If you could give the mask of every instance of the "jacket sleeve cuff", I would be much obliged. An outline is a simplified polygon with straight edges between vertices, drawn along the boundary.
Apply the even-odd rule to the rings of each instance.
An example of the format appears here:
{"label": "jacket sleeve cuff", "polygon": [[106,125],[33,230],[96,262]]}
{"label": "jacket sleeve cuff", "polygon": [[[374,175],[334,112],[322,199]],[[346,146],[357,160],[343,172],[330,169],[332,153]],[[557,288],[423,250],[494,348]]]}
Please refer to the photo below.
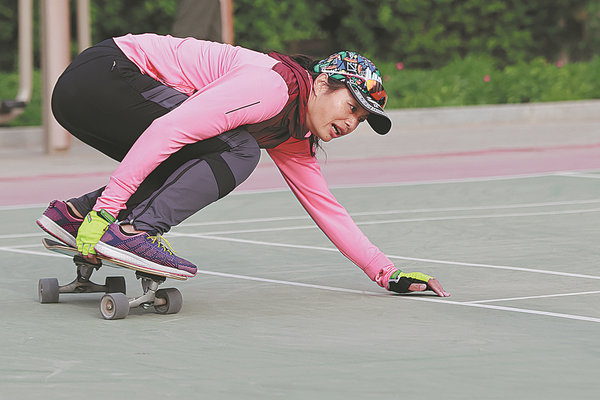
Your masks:
{"label": "jacket sleeve cuff", "polygon": [[387,289],[387,283],[389,278],[397,269],[391,261],[382,253],[382,252],[378,252],[380,253],[370,261],[368,265],[361,269],[368,275],[370,279],[377,283],[380,286]]}

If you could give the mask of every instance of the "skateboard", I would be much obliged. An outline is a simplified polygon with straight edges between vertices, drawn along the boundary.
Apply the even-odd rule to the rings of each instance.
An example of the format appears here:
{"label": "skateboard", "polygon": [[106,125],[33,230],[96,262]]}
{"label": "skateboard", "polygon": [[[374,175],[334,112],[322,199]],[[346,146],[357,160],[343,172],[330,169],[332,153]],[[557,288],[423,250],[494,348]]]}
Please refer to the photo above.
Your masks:
{"label": "skateboard", "polygon": [[[38,290],[40,303],[58,303],[60,294],[73,293],[88,293],[101,292],[106,293],[102,298],[100,304],[100,311],[103,318],[108,320],[125,318],[129,313],[130,308],[141,307],[147,309],[153,306],[156,312],[160,314],[173,314],[179,312],[183,304],[182,296],[179,290],[175,288],[157,289],[168,278],[180,280],[187,280],[184,276],[149,269],[122,261],[103,256],[98,254],[99,264],[93,264],[86,261],[75,248],[48,238],[43,238],[42,243],[48,250],[73,257],[73,261],[77,268],[77,276],[70,284],[60,286],[56,278],[45,278],[39,280]],[[117,276],[107,277],[104,285],[96,284],[90,280],[92,273],[103,266],[134,270],[137,278],[141,280],[143,295],[130,299],[126,295],[126,283],[124,276]]]}

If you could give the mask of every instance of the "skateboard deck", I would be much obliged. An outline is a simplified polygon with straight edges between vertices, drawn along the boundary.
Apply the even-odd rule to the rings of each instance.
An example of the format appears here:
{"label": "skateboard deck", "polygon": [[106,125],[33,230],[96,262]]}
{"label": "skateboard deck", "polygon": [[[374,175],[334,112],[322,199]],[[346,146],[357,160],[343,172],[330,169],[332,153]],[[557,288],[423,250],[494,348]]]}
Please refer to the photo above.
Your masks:
{"label": "skateboard deck", "polygon": [[[141,272],[152,275],[184,281],[188,278],[185,276],[157,270],[119,260],[104,256],[100,254],[96,254],[96,257],[101,261],[101,265],[116,268],[125,268]],[[46,249],[51,251],[69,256],[74,256],[79,255],[79,251],[75,248],[48,238],[43,238],[42,242]]]}

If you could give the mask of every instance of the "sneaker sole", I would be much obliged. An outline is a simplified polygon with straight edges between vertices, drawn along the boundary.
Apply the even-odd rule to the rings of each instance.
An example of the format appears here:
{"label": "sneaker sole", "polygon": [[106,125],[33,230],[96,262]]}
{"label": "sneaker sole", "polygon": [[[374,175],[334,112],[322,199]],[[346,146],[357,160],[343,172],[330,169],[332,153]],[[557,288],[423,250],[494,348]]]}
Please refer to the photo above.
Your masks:
{"label": "sneaker sole", "polygon": [[77,247],[76,238],[74,237],[48,217],[43,214],[36,222],[43,230],[52,236],[66,244],[72,247]]}
{"label": "sneaker sole", "polygon": [[95,251],[103,256],[126,262],[148,270],[148,272],[152,273],[152,271],[167,273],[188,278],[196,276],[196,273],[191,273],[184,270],[173,268],[158,264],[127,251],[119,249],[102,242],[98,242],[94,247]]}

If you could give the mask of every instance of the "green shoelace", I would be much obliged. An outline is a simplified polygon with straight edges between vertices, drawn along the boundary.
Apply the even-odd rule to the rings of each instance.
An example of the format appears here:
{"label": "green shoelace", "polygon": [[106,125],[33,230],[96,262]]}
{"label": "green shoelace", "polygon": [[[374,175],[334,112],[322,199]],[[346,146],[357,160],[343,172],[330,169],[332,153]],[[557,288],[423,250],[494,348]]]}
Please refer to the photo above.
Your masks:
{"label": "green shoelace", "polygon": [[167,252],[171,255],[173,255],[176,253],[173,249],[171,245],[164,237],[159,234],[153,236],[149,236],[149,237],[152,241],[152,243],[156,245],[161,249]]}

